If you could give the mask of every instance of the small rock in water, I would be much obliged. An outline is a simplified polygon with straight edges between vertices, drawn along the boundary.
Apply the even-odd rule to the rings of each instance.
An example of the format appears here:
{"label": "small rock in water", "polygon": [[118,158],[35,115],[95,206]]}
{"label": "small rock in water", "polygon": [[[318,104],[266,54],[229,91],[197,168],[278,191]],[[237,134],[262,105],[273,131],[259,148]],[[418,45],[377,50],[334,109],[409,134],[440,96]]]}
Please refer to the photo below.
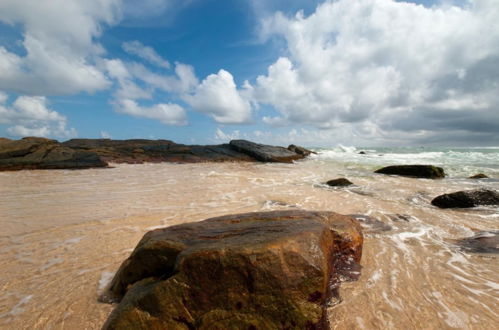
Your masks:
{"label": "small rock in water", "polygon": [[375,171],[375,173],[385,174],[390,175],[396,175],[409,177],[422,178],[437,179],[446,177],[443,168],[431,165],[394,165],[390,166],[384,167]]}
{"label": "small rock in water", "polygon": [[328,329],[326,310],[328,302],[339,301],[338,289],[341,282],[355,279],[360,273],[359,263],[361,256],[363,239],[360,226],[355,219],[331,212],[320,212],[295,210],[251,213],[226,216],[159,229],[146,233],[128,259],[124,261],[110,285],[110,293],[122,300],[106,321],[103,329]]}
{"label": "small rock in water", "polygon": [[482,173],[480,173],[469,177],[469,179],[478,179],[489,178],[488,176]]}
{"label": "small rock in water", "polygon": [[493,190],[483,189],[460,191],[448,194],[444,194],[434,198],[431,202],[432,205],[442,208],[467,208],[485,205],[499,205],[499,193]]}
{"label": "small rock in water", "polygon": [[476,233],[474,236],[462,239],[456,241],[456,244],[465,250],[470,252],[481,253],[499,253],[499,230],[495,230],[491,231],[484,231]]}
{"label": "small rock in water", "polygon": [[328,185],[334,187],[341,187],[353,185],[353,183],[347,179],[345,178],[339,178],[331,180],[330,180],[325,183]]}
{"label": "small rock in water", "polygon": [[357,154],[365,155],[367,153],[365,151],[361,151]]}
{"label": "small rock in water", "polygon": [[369,216],[360,214],[351,214],[348,216],[355,218],[361,225],[364,230],[364,232],[374,232],[372,233],[388,231],[392,229],[393,228],[389,225],[379,220]]}

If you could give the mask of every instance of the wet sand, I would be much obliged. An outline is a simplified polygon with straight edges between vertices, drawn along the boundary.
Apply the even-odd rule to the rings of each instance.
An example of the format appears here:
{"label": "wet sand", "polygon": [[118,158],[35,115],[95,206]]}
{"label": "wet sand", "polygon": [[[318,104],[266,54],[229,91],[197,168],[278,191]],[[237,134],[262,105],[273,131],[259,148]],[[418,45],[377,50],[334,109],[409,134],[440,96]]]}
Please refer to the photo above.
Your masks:
{"label": "wet sand", "polygon": [[[114,306],[96,302],[99,293],[145,232],[154,228],[232,213],[293,208],[334,211],[345,214],[368,214],[393,227],[390,231],[366,232],[361,276],[358,282],[343,283],[340,293],[344,301],[330,308],[330,318],[333,329],[494,329],[499,323],[499,263],[496,254],[474,254],[460,249],[452,240],[473,235],[474,231],[498,229],[499,209],[483,208],[468,210],[440,210],[428,204],[431,198],[443,193],[481,186],[481,183],[462,180],[426,180],[374,175],[367,171],[354,172],[320,161],[303,161],[296,164],[238,164],[230,163],[118,165],[111,169],[0,172],[0,265],[2,272],[0,279],[0,329],[99,329]],[[346,174],[358,187],[343,189],[328,188],[320,183]],[[493,183],[492,188],[498,189],[497,183]]]}

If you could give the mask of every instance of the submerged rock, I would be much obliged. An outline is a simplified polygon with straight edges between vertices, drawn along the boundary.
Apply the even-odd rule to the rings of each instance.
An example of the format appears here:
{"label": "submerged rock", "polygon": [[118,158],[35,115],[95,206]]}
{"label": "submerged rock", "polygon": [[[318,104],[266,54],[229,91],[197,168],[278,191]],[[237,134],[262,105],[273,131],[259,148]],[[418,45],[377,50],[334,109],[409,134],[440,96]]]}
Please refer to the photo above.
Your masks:
{"label": "submerged rock", "polygon": [[316,154],[316,152],[309,150],[300,146],[297,146],[293,144],[290,144],[287,149],[291,151],[304,156],[308,156],[313,153],[314,154]]}
{"label": "submerged rock", "polygon": [[482,173],[480,173],[469,177],[469,179],[478,179],[489,178],[488,176]]}
{"label": "submerged rock", "polygon": [[106,167],[107,163],[102,160],[97,154],[87,151],[74,150],[62,145],[55,140],[33,137],[27,137],[20,140],[4,140],[0,141],[0,170],[42,169],[77,169],[99,167]]}
{"label": "submerged rock", "polygon": [[465,250],[476,253],[499,253],[499,230],[494,230],[492,231],[482,231],[475,234],[474,236],[462,239],[456,241],[456,244]]}
{"label": "submerged rock", "polygon": [[375,173],[404,176],[408,177],[425,178],[435,179],[444,178],[445,174],[443,168],[430,165],[395,165],[391,166],[384,167],[375,171]]}
{"label": "submerged rock", "polygon": [[444,194],[434,198],[431,202],[432,205],[442,208],[467,208],[479,206],[484,205],[499,205],[499,194],[497,191],[485,189],[478,189],[474,190],[460,191],[448,194]]}
{"label": "submerged rock", "polygon": [[330,180],[325,183],[328,185],[334,187],[343,187],[353,185],[353,183],[347,179],[345,178],[339,178],[331,180]]}
{"label": "submerged rock", "polygon": [[109,294],[121,301],[106,322],[103,329],[300,329],[327,328],[326,305],[331,298],[337,297],[339,284],[345,276],[358,274],[363,242],[360,226],[353,218],[330,212],[286,211],[272,211],[224,216],[195,223],[187,223],[149,232],[144,236],[130,256],[121,266],[110,285]]}
{"label": "submerged rock", "polygon": [[295,160],[301,159],[305,157],[305,155],[294,152],[282,147],[259,144],[245,140],[233,140],[229,142],[231,149],[241,152],[250,156],[260,161],[267,162],[291,162]]}
{"label": "submerged rock", "polygon": [[382,232],[389,231],[393,228],[391,226],[377,219],[370,216],[359,214],[351,214],[347,216],[352,217],[358,221],[362,227],[364,231],[364,232],[371,233],[378,233]]}

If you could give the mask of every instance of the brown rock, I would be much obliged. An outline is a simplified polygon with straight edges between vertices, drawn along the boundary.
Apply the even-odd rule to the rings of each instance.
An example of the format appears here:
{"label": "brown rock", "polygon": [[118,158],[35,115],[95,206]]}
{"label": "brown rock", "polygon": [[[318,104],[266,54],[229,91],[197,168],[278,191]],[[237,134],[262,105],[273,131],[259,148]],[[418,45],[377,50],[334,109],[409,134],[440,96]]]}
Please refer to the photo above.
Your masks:
{"label": "brown rock", "polygon": [[499,205],[499,194],[497,191],[485,189],[478,189],[472,190],[460,191],[448,194],[444,194],[434,198],[431,202],[432,205],[442,208],[467,208],[479,206],[484,205]]}
{"label": "brown rock", "polygon": [[122,300],[104,325],[104,329],[315,329],[326,328],[325,306],[330,299],[336,295],[340,281],[344,276],[358,274],[363,240],[359,224],[353,218],[330,212],[287,211],[274,211],[224,216],[195,223],[189,223],[152,231],[146,234],[127,260],[122,264],[111,284],[109,294]]}
{"label": "brown rock", "polygon": [[328,185],[334,187],[343,187],[353,185],[353,183],[347,179],[345,178],[339,178],[331,180],[330,180],[325,183]]}
{"label": "brown rock", "polygon": [[469,177],[469,179],[478,179],[489,178],[488,176],[482,173],[480,173]]}
{"label": "brown rock", "polygon": [[445,174],[443,168],[430,165],[395,165],[391,166],[384,167],[375,171],[375,173],[404,176],[409,177],[422,178],[437,179],[444,178]]}
{"label": "brown rock", "polygon": [[0,170],[42,169],[78,169],[96,167],[106,167],[107,163],[101,160],[97,154],[86,151],[76,151],[70,148],[62,146],[55,140],[40,138],[29,137],[18,140],[12,140],[0,143]]}

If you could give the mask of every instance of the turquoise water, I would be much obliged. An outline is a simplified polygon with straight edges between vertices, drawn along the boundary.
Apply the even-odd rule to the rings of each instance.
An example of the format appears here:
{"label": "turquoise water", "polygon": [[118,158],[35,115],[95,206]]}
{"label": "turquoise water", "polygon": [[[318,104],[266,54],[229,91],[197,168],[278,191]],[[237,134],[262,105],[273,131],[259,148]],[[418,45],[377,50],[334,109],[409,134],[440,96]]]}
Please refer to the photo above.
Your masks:
{"label": "turquoise water", "polygon": [[[483,173],[490,177],[489,181],[496,181],[499,177],[499,147],[478,148],[447,148],[423,147],[379,148],[364,148],[338,145],[332,148],[319,148],[313,149],[319,154],[312,157],[313,159],[322,161],[331,162],[341,165],[352,171],[362,172],[367,171],[371,172],[376,169],[383,166],[403,164],[429,164],[443,167],[449,179],[463,179],[478,173]],[[359,154],[362,150],[366,154]]]}

